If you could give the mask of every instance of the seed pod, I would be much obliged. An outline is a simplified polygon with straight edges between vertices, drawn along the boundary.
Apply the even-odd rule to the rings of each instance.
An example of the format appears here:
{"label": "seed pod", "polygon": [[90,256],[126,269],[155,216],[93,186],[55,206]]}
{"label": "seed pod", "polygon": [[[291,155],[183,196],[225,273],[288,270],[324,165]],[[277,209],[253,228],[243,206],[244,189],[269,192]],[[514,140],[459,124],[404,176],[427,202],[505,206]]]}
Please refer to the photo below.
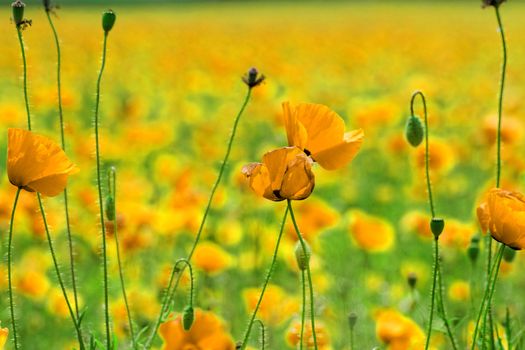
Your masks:
{"label": "seed pod", "polygon": [[116,20],[116,15],[111,9],[106,11],[105,11],[102,16],[102,25],[104,32],[108,33],[113,27]]}
{"label": "seed pod", "polygon": [[417,274],[413,272],[410,272],[407,277],[407,282],[411,289],[414,289],[417,283]]}
{"label": "seed pod", "polygon": [[25,5],[21,0],[17,0],[11,4],[12,8],[13,16],[13,20],[16,26],[19,26],[23,21],[23,20]]}
{"label": "seed pod", "polygon": [[407,120],[405,131],[406,136],[407,140],[413,147],[417,147],[423,141],[424,133],[424,128],[422,123],[419,117],[412,115]]}
{"label": "seed pod", "polygon": [[295,255],[296,259],[299,269],[303,271],[307,269],[308,268],[309,262],[311,255],[311,250],[307,242],[306,241],[304,242],[305,246],[306,249],[303,249],[302,243],[298,241],[296,244],[295,249]]}
{"label": "seed pod", "polygon": [[115,203],[113,197],[110,195],[109,194],[106,198],[105,208],[106,208],[105,212],[106,216],[107,219],[111,221],[115,219]]}
{"label": "seed pod", "polygon": [[350,329],[353,329],[355,326],[357,322],[358,317],[356,313],[355,312],[351,312],[348,316],[348,320]]}
{"label": "seed pod", "polygon": [[503,258],[506,262],[511,263],[515,258],[516,254],[516,250],[513,249],[507,246],[505,246],[503,253]]}
{"label": "seed pod", "polygon": [[254,67],[252,67],[242,79],[245,84],[250,88],[251,88],[255,87],[259,85],[264,81],[265,77],[264,75],[260,74],[259,74],[258,70]]}
{"label": "seed pod", "polygon": [[189,305],[184,308],[182,317],[183,323],[183,327],[185,331],[189,331],[194,321],[194,310],[192,306]]}
{"label": "seed pod", "polygon": [[437,240],[443,231],[444,229],[445,223],[443,219],[441,218],[432,218],[431,222],[430,223],[431,232],[432,232],[436,240]]}

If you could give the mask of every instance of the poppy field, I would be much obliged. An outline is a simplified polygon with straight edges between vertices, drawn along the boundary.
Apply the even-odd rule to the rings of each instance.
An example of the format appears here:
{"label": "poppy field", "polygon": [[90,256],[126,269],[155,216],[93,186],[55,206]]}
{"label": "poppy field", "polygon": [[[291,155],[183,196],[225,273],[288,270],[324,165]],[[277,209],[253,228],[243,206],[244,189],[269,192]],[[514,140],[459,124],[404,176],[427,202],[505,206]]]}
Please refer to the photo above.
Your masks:
{"label": "poppy field", "polygon": [[427,2],[248,2],[118,5],[106,7],[16,1],[0,8],[0,124],[0,164],[4,164],[0,184],[0,349],[133,349],[194,350],[313,349],[328,350],[525,349],[525,156],[525,35],[525,4],[514,0]]}

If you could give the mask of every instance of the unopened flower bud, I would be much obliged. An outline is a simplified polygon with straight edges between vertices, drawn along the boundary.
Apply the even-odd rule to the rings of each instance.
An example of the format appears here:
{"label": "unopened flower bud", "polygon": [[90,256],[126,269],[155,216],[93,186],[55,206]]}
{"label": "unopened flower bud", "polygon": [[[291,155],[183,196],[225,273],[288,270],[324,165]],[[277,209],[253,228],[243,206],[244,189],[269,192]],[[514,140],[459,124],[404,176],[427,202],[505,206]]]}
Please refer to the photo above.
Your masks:
{"label": "unopened flower bud", "polygon": [[497,7],[502,4],[502,3],[507,0],[482,0],[483,3],[482,7],[492,6]]}
{"label": "unopened flower bud", "polygon": [[105,11],[102,16],[102,25],[104,32],[108,33],[113,27],[116,20],[116,14],[110,9],[106,11]]}
{"label": "unopened flower bud", "polygon": [[503,258],[506,262],[511,263],[515,258],[516,254],[516,250],[513,249],[507,246],[505,246],[503,253]]}
{"label": "unopened flower bud", "polygon": [[419,117],[412,115],[407,120],[405,131],[407,141],[414,147],[420,145],[423,140],[424,134],[424,130],[423,125]]}
{"label": "unopened flower bud", "polygon": [[480,250],[479,243],[479,238],[477,235],[472,237],[471,241],[467,249],[467,255],[473,264],[475,264],[478,258]]}
{"label": "unopened flower bud", "polygon": [[192,306],[189,305],[184,308],[182,317],[183,323],[183,327],[185,331],[189,331],[194,321],[194,310]]}
{"label": "unopened flower bud", "polygon": [[17,0],[11,4],[12,8],[13,16],[13,20],[16,26],[18,26],[23,23],[23,20],[25,5],[21,0]]}
{"label": "unopened flower bud", "polygon": [[113,197],[110,195],[108,195],[106,199],[105,208],[106,208],[105,212],[106,216],[107,219],[111,221],[115,219],[115,203]]}
{"label": "unopened flower bud", "polygon": [[260,75],[257,69],[253,67],[252,67],[245,76],[242,77],[243,82],[250,88],[251,88],[255,87],[259,85],[264,81],[265,77],[264,75]]}
{"label": "unopened flower bud", "polygon": [[351,312],[348,316],[348,320],[350,329],[353,330],[357,322],[358,317],[356,313],[355,312]]}
{"label": "unopened flower bud", "polygon": [[414,289],[417,283],[417,274],[413,272],[410,272],[407,277],[407,282],[411,289]]}
{"label": "unopened flower bud", "polygon": [[307,242],[306,241],[304,242],[305,248],[304,250],[301,242],[297,241],[295,248],[295,255],[296,259],[299,269],[303,271],[307,269],[309,264],[309,262],[311,255],[311,250]]}
{"label": "unopened flower bud", "polygon": [[430,223],[431,232],[432,232],[436,240],[437,240],[443,231],[444,229],[445,223],[443,219],[441,218],[432,218],[431,222]]}
{"label": "unopened flower bud", "polygon": [[52,9],[51,5],[50,0],[43,0],[43,4],[45,9],[47,12],[51,11],[51,7]]}

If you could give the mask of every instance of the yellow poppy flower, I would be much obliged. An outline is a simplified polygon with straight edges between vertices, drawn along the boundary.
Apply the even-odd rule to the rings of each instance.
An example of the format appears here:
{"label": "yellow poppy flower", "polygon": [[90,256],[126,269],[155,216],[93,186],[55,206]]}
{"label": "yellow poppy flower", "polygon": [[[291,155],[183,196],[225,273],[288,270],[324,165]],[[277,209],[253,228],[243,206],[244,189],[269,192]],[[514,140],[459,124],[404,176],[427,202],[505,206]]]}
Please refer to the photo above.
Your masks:
{"label": "yellow poppy flower", "polygon": [[488,228],[493,238],[498,241],[516,250],[520,250],[525,248],[525,197],[522,193],[507,191],[502,189],[494,188],[489,191],[486,204],[482,203],[478,208],[478,218],[483,229]]}
{"label": "yellow poppy flower", "polygon": [[[330,339],[328,333],[328,331],[322,322],[316,321],[315,327],[316,333],[316,343],[319,349],[323,350],[327,350],[330,345]],[[292,347],[296,349],[300,343],[301,325],[301,321],[294,321],[291,325],[287,331],[286,338],[287,343]],[[304,329],[303,340],[303,345],[305,345],[305,349],[313,349],[315,345],[313,337],[312,327],[310,323],[306,322]]]}
{"label": "yellow poppy flower", "polygon": [[289,102],[284,102],[283,107],[284,119],[289,146],[295,146],[301,149],[322,167],[328,170],[334,170],[343,167],[352,160],[359,150],[363,141],[364,134],[362,129],[355,130],[345,133],[345,125],[344,120],[333,111],[324,105],[307,103],[302,103],[293,108],[291,107]]}
{"label": "yellow poppy flower", "polygon": [[424,346],[425,336],[420,327],[411,319],[392,309],[380,310],[376,315],[376,334],[379,339],[387,345],[387,349],[392,350],[423,349]]}
{"label": "yellow poppy flower", "polygon": [[160,335],[164,342],[162,350],[186,350],[195,349],[218,350],[235,350],[235,345],[230,335],[225,331],[222,323],[217,316],[210,312],[206,312],[198,309],[195,312],[195,319],[189,331],[184,331],[182,323],[182,316],[180,315],[173,320],[168,321],[162,324],[159,329]]}
{"label": "yellow poppy flower", "polygon": [[349,232],[356,245],[362,249],[369,252],[384,252],[389,250],[395,244],[395,231],[392,225],[387,221],[379,217],[373,216],[357,210],[350,213],[350,219]]}
{"label": "yellow poppy flower", "polygon": [[8,156],[7,167],[9,180],[13,185],[24,189],[30,192],[38,192],[47,196],[55,196],[62,192],[66,186],[68,175],[78,172],[78,169],[67,157],[59,145],[47,138],[22,129],[8,129]]}
{"label": "yellow poppy flower", "polygon": [[0,350],[3,350],[8,338],[9,330],[6,328],[1,328],[1,324],[0,326]]}
{"label": "yellow poppy flower", "polygon": [[242,172],[245,176],[249,178],[250,186],[257,194],[267,199],[274,201],[281,201],[285,199],[300,200],[307,198],[311,193],[315,185],[315,178],[311,169],[312,163],[310,159],[297,147],[284,147],[266,153],[263,157],[263,163],[252,163],[243,167]]}

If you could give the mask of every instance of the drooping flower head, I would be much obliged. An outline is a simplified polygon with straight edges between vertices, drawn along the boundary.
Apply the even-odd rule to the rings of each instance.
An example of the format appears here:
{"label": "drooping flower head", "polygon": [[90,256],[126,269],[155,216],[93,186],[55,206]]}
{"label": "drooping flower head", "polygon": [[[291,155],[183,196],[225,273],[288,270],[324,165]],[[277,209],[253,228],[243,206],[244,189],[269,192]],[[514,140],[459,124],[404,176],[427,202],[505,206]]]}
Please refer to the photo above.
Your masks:
{"label": "drooping flower head", "polygon": [[300,200],[307,198],[311,193],[315,185],[315,178],[311,169],[312,161],[308,158],[306,154],[296,147],[285,147],[268,152],[264,155],[262,163],[252,163],[243,167],[242,171],[245,176],[249,178],[250,187],[259,195],[267,199],[274,201],[281,201],[285,199]]}
{"label": "drooping flower head", "polygon": [[302,150],[322,167],[327,170],[333,170],[341,168],[350,162],[355,156],[359,150],[363,141],[364,134],[362,129],[355,130],[345,133],[345,124],[342,118],[329,108],[321,104],[301,103],[294,107],[290,106],[290,102],[284,102],[283,107],[284,119],[289,146],[295,146]]}
{"label": "drooping flower head", "polygon": [[8,154],[7,167],[9,180],[14,186],[22,188],[30,192],[38,192],[46,196],[55,196],[62,192],[66,186],[68,176],[77,172],[78,168],[70,161],[59,145],[46,137],[21,129],[8,129]]}
{"label": "drooping flower head", "polygon": [[484,231],[488,230],[494,239],[516,250],[520,250],[525,248],[525,196],[521,193],[509,191],[497,188],[492,188],[488,194],[487,201],[479,206],[477,210],[478,218],[480,225]]}
{"label": "drooping flower head", "polygon": [[226,331],[221,321],[216,315],[211,312],[207,312],[197,309],[195,312],[195,317],[194,322],[188,332],[183,329],[182,318],[181,314],[173,320],[161,324],[159,331],[164,343],[162,350],[191,350],[195,349],[218,350],[234,350],[235,346],[231,337]]}

